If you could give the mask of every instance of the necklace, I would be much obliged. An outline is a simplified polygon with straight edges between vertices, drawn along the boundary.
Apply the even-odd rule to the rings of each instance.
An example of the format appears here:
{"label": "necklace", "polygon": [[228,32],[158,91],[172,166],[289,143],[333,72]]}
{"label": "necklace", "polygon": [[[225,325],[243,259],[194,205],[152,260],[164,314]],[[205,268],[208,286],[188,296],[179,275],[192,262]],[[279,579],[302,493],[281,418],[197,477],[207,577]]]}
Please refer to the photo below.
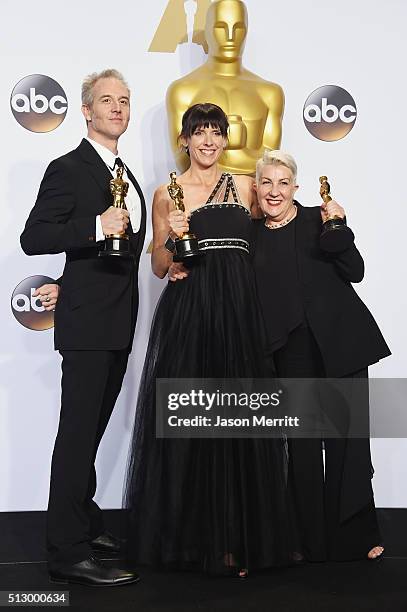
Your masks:
{"label": "necklace", "polygon": [[264,223],[265,227],[268,229],[273,230],[278,229],[288,224],[289,223],[296,217],[297,213],[297,206],[293,205],[295,210],[293,214],[288,218],[282,221],[282,222],[271,224],[269,223],[267,217]]}

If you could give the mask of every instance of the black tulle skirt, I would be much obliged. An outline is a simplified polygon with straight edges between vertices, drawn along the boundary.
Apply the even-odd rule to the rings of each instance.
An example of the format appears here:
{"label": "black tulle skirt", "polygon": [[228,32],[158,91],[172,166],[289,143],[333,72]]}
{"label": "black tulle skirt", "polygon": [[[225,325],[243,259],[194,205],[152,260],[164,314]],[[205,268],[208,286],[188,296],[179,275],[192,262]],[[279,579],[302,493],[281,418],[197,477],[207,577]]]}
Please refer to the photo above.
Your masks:
{"label": "black tulle skirt", "polygon": [[270,377],[270,366],[266,363],[262,347],[263,331],[257,303],[253,276],[248,254],[235,250],[206,253],[205,261],[193,266],[187,279],[168,284],[161,296],[155,312],[139,393],[133,437],[131,445],[125,493],[125,506],[128,511],[128,558],[133,562],[178,568],[196,567],[215,573],[227,573],[237,567],[262,568],[287,564],[291,561],[295,544],[286,489],[286,452],[284,439],[160,439],[155,437],[155,378],[226,377]]}

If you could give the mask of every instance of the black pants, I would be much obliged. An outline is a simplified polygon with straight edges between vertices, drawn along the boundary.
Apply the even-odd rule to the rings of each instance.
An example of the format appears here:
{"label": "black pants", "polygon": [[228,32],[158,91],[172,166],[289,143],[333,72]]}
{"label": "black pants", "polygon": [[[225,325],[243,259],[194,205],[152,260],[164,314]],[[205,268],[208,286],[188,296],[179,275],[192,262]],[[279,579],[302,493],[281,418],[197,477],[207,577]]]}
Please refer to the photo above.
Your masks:
{"label": "black pants", "polygon": [[[382,543],[376,515],[371,484],[372,471],[369,439],[354,438],[308,439],[289,439],[289,480],[304,556],[311,561],[364,559],[372,547]],[[302,326],[291,332],[287,343],[274,353],[277,375],[282,378],[322,378],[326,376],[320,352],[315,340],[308,327]],[[359,409],[368,410],[367,368],[348,376],[366,379],[366,404]],[[325,470],[323,465],[322,443],[325,449]]]}
{"label": "black pants", "polygon": [[52,458],[50,490],[47,519],[47,545],[49,566],[56,569],[66,564],[76,563],[89,557],[91,553],[89,541],[101,534],[104,530],[101,510],[93,500],[96,489],[96,481],[95,460],[98,447],[109,420],[122,384],[127,365],[128,351],[89,351],[62,351],[62,389],[60,421]]}

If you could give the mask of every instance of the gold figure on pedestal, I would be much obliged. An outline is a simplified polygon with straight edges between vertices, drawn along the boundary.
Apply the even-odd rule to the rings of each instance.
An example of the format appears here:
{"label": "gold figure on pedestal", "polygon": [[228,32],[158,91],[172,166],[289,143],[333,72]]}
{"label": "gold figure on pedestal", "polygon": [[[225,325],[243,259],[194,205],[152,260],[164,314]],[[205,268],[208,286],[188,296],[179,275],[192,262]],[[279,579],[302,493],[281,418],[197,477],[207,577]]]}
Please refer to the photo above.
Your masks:
{"label": "gold figure on pedestal", "polygon": [[[188,232],[175,239],[175,250],[173,256],[173,261],[178,262],[186,260],[188,258],[200,256],[198,241],[194,233]],[[176,172],[170,172],[170,182],[167,186],[168,193],[173,201],[176,209],[185,212],[185,206],[183,201],[184,195],[182,186],[176,182]]]}
{"label": "gold figure on pedestal", "polygon": [[220,159],[220,168],[228,172],[240,174],[251,174],[255,172],[256,161],[261,157],[265,148],[279,149],[281,140],[281,125],[284,106],[284,96],[281,86],[267,81],[242,67],[242,57],[248,26],[246,5],[240,0],[216,0],[208,7],[205,31],[210,55],[204,65],[171,84],[167,92],[167,109],[171,142],[177,164],[182,171],[190,165],[185,151],[180,151],[177,141],[177,137],[181,130],[181,119],[187,108],[196,103],[211,102],[221,107],[228,116],[230,125],[228,146]]}
{"label": "gold figure on pedestal", "polygon": [[181,185],[176,182],[176,172],[170,172],[170,182],[167,188],[169,194],[174,203],[176,209],[185,212],[185,207],[183,202],[184,196],[183,189]]}
{"label": "gold figure on pedestal", "polygon": [[[323,214],[326,218],[323,224],[320,239],[320,244],[322,249],[328,252],[340,252],[350,247],[354,239],[354,235],[351,229],[347,226],[345,217],[344,219],[336,215],[330,216],[326,213]],[[320,195],[325,205],[327,205],[332,199],[330,192],[331,188],[327,176],[322,176],[319,178],[320,186]]]}
{"label": "gold figure on pedestal", "polygon": [[123,173],[124,169],[122,166],[117,168],[116,173],[116,178],[111,179],[110,184],[110,190],[113,196],[113,206],[117,208],[121,208],[126,209],[125,202],[125,197],[127,196],[129,185],[129,183],[123,180]]}
{"label": "gold figure on pedestal", "polygon": [[[99,251],[99,256],[103,257],[108,256],[132,257],[130,250],[129,235],[124,232],[114,234],[106,235],[103,249]],[[110,179],[110,191],[113,196],[113,201],[112,205],[116,208],[126,209],[125,198],[128,192],[129,183],[123,179],[124,166],[119,166],[116,171],[116,178]]]}

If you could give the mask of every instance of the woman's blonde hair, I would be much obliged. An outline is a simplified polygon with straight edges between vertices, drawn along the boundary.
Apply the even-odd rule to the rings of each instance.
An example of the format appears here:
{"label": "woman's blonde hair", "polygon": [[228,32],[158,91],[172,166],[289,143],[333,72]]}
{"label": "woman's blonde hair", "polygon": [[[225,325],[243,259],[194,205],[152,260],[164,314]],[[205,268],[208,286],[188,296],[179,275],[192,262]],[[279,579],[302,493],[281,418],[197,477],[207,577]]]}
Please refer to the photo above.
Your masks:
{"label": "woman's blonde hair", "polygon": [[264,166],[269,165],[282,165],[288,168],[292,172],[294,183],[297,178],[297,166],[295,161],[293,157],[287,153],[281,150],[267,150],[267,148],[264,152],[263,157],[257,161],[256,166],[256,180],[257,184],[259,184],[262,174]]}

